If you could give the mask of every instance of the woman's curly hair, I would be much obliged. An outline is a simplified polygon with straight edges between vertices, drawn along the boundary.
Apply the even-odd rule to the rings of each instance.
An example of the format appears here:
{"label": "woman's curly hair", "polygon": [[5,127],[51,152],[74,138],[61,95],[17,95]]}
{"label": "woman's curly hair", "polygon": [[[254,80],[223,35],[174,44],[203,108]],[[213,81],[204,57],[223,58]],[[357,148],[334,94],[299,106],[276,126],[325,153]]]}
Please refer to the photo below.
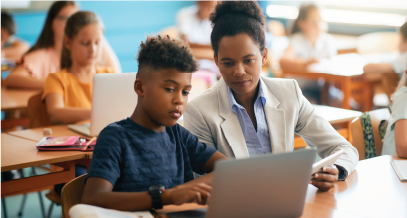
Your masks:
{"label": "woman's curly hair", "polygon": [[265,32],[264,34],[265,17],[261,8],[256,1],[224,1],[217,4],[215,11],[211,14],[210,19],[212,23],[213,29],[211,35],[211,42],[214,52],[216,56],[218,55],[219,43],[222,37],[227,36],[234,36],[239,34],[244,33],[248,34],[252,39],[259,47],[261,52],[263,52],[265,45]]}
{"label": "woman's curly hair", "polygon": [[196,61],[191,52],[187,44],[180,40],[171,39],[168,35],[163,37],[159,35],[155,36],[148,36],[145,42],[141,42],[139,50],[139,54],[137,59],[139,64],[139,69],[142,69],[144,67],[148,67],[156,70],[161,69],[171,68],[176,69],[182,72],[192,73],[198,70],[198,66]]}

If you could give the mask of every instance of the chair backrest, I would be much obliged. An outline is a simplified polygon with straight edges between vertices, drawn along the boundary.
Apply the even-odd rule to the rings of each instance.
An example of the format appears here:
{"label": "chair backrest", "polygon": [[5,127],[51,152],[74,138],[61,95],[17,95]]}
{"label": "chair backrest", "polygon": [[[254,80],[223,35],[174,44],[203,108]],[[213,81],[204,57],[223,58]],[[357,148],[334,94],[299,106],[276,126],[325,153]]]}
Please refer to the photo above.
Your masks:
{"label": "chair backrest", "polygon": [[33,128],[47,126],[52,125],[47,112],[45,102],[43,102],[41,98],[42,96],[42,92],[40,93],[35,95],[31,97],[28,101],[28,110],[29,124],[30,128]]}
{"label": "chair backrest", "polygon": [[384,73],[386,74],[382,74],[382,78],[381,83],[382,83],[382,87],[388,98],[390,102],[391,103],[392,103],[392,99],[391,98],[397,87],[398,83],[400,79],[398,75],[399,74],[393,73]]}
{"label": "chair backrest", "polygon": [[87,174],[84,174],[74,179],[66,184],[65,185],[62,190],[61,195],[61,203],[63,215],[64,218],[69,218],[69,209],[73,206],[77,204],[81,203],[81,200],[83,192],[84,191],[85,181]]}
{"label": "chair backrest", "polygon": [[[383,108],[383,109],[374,110],[369,112],[370,117],[373,130],[373,134],[375,145],[376,156],[382,155],[381,154],[383,144],[379,134],[379,125],[382,120],[388,120],[390,116],[390,112],[387,108]],[[351,126],[351,130],[353,142],[353,146],[358,150],[359,156],[359,160],[363,160],[366,158],[365,153],[365,142],[363,130],[361,120],[359,116],[352,121]]]}
{"label": "chair backrest", "polygon": [[357,52],[361,54],[373,53],[386,52],[393,52],[398,50],[399,36],[400,35],[396,32],[378,32],[374,33],[370,33],[359,36],[357,40]]}

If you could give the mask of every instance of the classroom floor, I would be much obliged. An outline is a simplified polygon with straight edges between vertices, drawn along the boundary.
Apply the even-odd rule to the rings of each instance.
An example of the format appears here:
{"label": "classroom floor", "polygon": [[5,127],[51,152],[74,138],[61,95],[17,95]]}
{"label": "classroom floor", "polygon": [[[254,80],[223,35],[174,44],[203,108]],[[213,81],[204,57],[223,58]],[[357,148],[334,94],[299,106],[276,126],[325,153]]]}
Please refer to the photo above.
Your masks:
{"label": "classroom floor", "polygon": [[[43,216],[40,207],[40,203],[38,193],[34,191],[34,193],[27,194],[27,197],[21,217],[17,216],[19,211],[22,203],[23,195],[18,195],[7,197],[5,199],[6,208],[7,212],[7,218],[43,218]],[[61,206],[54,205],[53,208],[51,218],[62,218],[62,211]],[[49,192],[47,191],[41,192],[44,205],[44,209],[46,214],[48,213],[49,207],[51,205],[51,201],[44,196]],[[44,174],[50,172],[44,169],[37,168],[37,174]],[[24,169],[24,175],[29,177],[30,169],[26,168],[28,169]],[[3,210],[3,206],[2,205],[1,214],[1,218],[5,218]]]}

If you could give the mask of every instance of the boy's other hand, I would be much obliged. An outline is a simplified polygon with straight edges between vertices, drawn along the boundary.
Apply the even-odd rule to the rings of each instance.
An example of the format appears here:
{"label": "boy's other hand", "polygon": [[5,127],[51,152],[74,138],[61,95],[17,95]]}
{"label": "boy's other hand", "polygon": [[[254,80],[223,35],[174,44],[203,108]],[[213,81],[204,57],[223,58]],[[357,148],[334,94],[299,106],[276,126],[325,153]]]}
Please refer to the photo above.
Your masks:
{"label": "boy's other hand", "polygon": [[205,205],[209,202],[210,194],[212,187],[206,184],[202,183],[197,183],[199,184],[191,185],[183,185],[177,186],[171,189],[167,190],[161,195],[162,201],[164,205],[171,204],[180,205],[186,203],[191,203],[193,202],[201,205]]}
{"label": "boy's other hand", "polygon": [[335,185],[338,180],[338,178],[339,170],[333,165],[334,166],[323,167],[321,172],[313,173],[312,178],[310,183],[322,191],[327,191],[335,186]]}

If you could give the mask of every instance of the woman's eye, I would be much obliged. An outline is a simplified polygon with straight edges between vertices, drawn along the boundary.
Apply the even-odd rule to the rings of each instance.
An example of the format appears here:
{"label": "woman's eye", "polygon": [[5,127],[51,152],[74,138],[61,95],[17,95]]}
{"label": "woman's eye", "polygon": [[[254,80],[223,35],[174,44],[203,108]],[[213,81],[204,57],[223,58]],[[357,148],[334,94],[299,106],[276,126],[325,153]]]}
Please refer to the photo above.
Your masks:
{"label": "woman's eye", "polygon": [[86,45],[85,46],[89,45],[89,42],[82,42],[82,45]]}
{"label": "woman's eye", "polygon": [[170,88],[165,88],[165,90],[169,92],[173,92],[175,90]]}

